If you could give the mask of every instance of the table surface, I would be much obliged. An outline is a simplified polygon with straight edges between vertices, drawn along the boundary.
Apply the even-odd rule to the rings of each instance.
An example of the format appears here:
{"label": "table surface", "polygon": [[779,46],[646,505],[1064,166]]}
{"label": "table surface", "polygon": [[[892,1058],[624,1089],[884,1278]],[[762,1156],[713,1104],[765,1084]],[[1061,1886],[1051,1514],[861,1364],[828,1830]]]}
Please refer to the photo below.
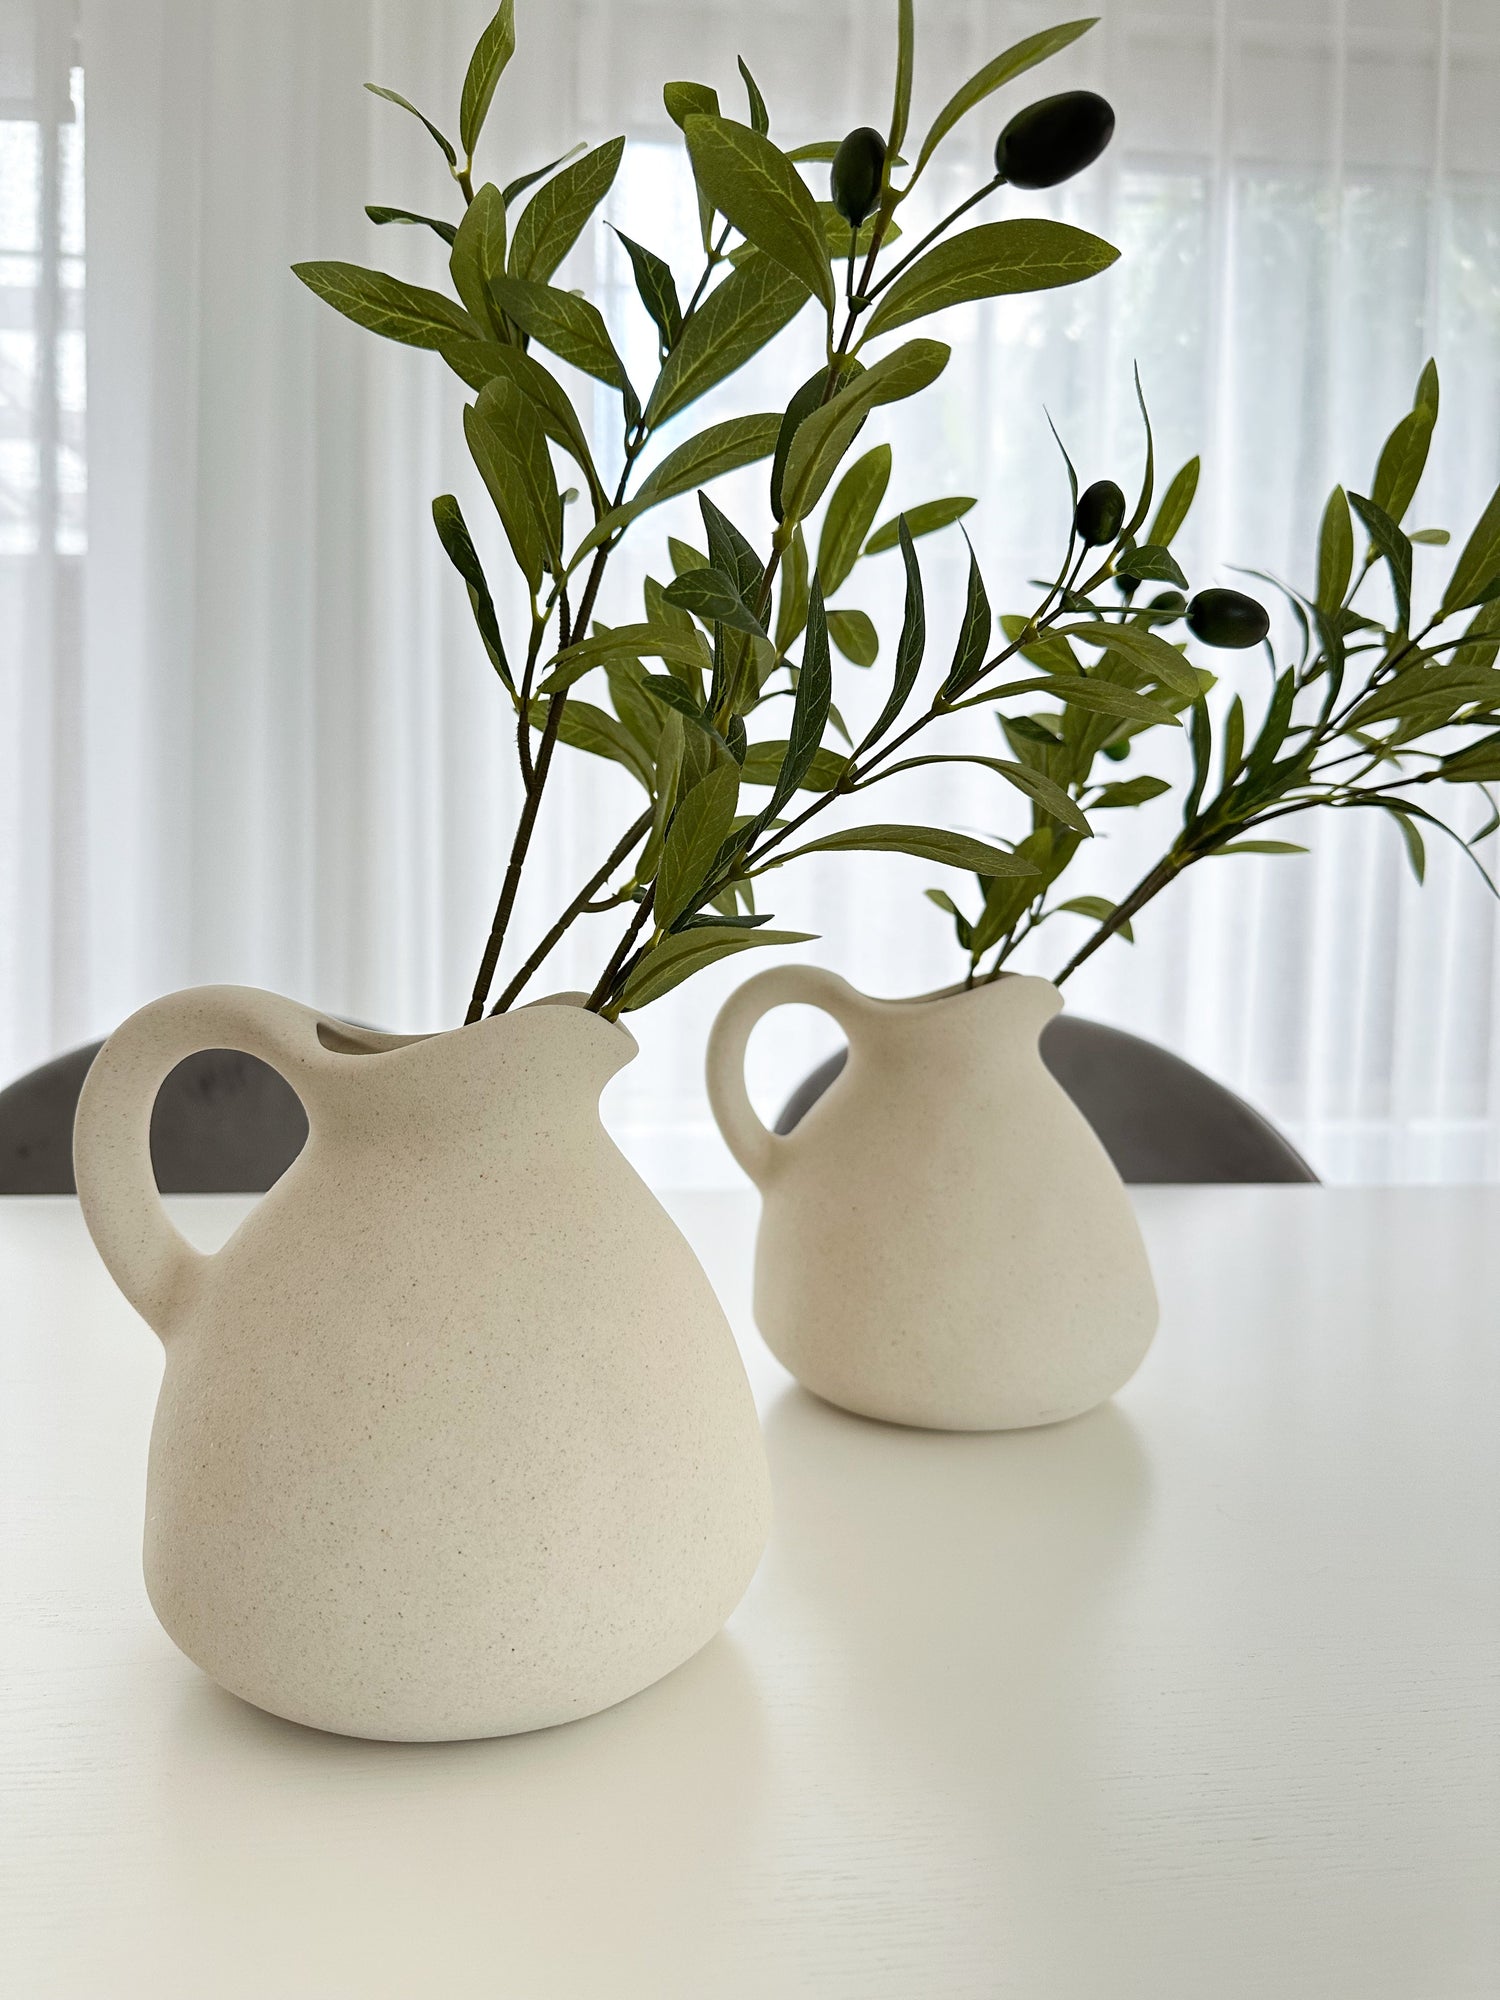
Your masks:
{"label": "table surface", "polygon": [[[105,1278],[69,1199],[0,1201],[0,1988],[29,2000],[888,2000],[1496,2000],[1500,1965],[1500,1191],[1287,1188],[1138,1191],[1163,1302],[1162,1331],[1142,1371],[1113,1404],[1066,1426],[1005,1436],[942,1436],[875,1425],[824,1407],[791,1384],[758,1342],[746,1308],[755,1205],[748,1194],[668,1199],[728,1303],[764,1417],[778,1512],[769,1554],[727,1632],[667,1680],[609,1713],[540,1735],[464,1745],[391,1747],[324,1736],[273,1719],[222,1693],[177,1653],[152,1620],[138,1570],[145,1456],[160,1350]],[[246,1202],[201,1198],[169,1204],[205,1248],[224,1237]]]}

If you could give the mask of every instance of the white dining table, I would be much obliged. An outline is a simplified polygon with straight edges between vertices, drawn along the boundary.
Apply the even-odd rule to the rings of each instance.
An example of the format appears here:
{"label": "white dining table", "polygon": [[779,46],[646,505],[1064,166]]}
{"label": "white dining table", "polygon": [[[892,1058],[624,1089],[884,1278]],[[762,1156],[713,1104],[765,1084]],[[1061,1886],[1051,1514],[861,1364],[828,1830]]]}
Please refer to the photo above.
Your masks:
{"label": "white dining table", "polygon": [[[221,1691],[175,1651],[148,1609],[139,1564],[145,1458],[161,1353],[101,1270],[71,1198],[0,1200],[0,1990],[11,2000],[1055,2000],[1495,2000],[1500,1993],[1500,1190],[1282,1188],[1137,1189],[1162,1300],[1162,1329],[1138,1376],[1108,1405],[1067,1425],[1006,1435],[938,1435],[874,1424],[823,1405],[795,1386],[759,1343],[748,1306],[755,1198],[730,1192],[665,1198],[721,1290],[763,1415],[777,1514],[764,1564],[725,1632],[683,1668],[614,1711],[538,1735],[460,1744],[399,1746],[330,1737],[271,1718]],[[201,1196],[168,1204],[202,1248],[223,1240],[249,1203]]]}

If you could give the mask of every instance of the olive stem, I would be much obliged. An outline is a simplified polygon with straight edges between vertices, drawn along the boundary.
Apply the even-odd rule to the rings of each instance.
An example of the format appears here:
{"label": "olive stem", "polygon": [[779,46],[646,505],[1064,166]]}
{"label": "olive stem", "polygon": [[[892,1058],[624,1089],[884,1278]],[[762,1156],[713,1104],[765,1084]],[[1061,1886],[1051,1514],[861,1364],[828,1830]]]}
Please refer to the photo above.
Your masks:
{"label": "olive stem", "polygon": [[990,182],[982,186],[940,221],[890,268],[884,275],[864,296],[866,304],[876,298],[933,242],[949,228],[962,215],[1005,184],[1005,176],[997,174]]}

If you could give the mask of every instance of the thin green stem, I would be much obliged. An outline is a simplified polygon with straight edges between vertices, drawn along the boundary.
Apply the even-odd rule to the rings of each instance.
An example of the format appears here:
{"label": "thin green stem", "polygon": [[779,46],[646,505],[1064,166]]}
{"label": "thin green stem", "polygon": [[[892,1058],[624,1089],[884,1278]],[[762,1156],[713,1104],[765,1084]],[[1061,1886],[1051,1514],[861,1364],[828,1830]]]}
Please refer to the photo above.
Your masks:
{"label": "thin green stem", "polygon": [[1005,184],[1005,176],[997,174],[991,181],[981,186],[943,218],[894,264],[888,269],[879,282],[867,291],[862,290],[863,302],[868,303],[879,297],[920,255],[960,217]]}
{"label": "thin green stem", "polygon": [[654,901],[654,884],[639,905],[585,1005],[588,1011],[607,1012],[607,1004],[639,934],[650,915]]}
{"label": "thin green stem", "polygon": [[493,1015],[507,1011],[535,973],[580,915],[590,913],[592,898],[650,829],[654,813],[648,808],[628,829],[603,863],[580,889],[571,902],[541,939],[490,1010]]}

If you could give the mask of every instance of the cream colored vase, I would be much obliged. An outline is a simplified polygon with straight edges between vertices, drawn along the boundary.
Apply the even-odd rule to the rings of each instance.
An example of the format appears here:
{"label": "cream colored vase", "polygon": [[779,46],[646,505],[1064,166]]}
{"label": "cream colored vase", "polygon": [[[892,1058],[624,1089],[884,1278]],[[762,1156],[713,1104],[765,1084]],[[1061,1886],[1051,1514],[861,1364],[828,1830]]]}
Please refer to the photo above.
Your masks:
{"label": "cream colored vase", "polygon": [[[752,977],[722,1008],[708,1047],[708,1090],[724,1139],[763,1195],[755,1268],[755,1317],[771,1350],[806,1387],[831,1403],[887,1421],[948,1430],[995,1430],[1072,1418],[1112,1395],[1140,1366],[1156,1327],[1157,1305],[1147,1258],[1127,1193],[1097,1137],[1040,1059],[1038,1035],[1063,1002],[1049,981],[1020,976],[910,1002],[871,1001],[831,972],[789,966]],[[847,1065],[787,1137],[770,1133],[751,1109],[742,1071],[748,1035],[765,1011],[786,1003],[807,1003],[831,1013],[849,1040]]]}
{"label": "cream colored vase", "polygon": [[[78,1110],[74,1157],[85,1218],[108,1269],[164,1342],[167,1360],[151,1443],[144,1553],[148,1593],[162,1624],[183,1652],[228,1689],[271,1712],[330,1731],[399,1741],[464,1738],[532,1730],[605,1709],[667,1674],[714,1636],[747,1587],[768,1535],[768,1473],[748,1384],[724,1316],[688,1244],[601,1128],[597,1098],[637,1047],[627,1032],[572,1004],[544,1004],[434,1038],[364,1034],[266,992],[210,986],[161,999],[125,1022],[92,1065]],[[167,1220],[151,1177],[148,1118],[160,1081],[188,1053],[224,1045],[271,1062],[300,1094],[311,1124],[304,1151],[216,1255],[195,1253]]]}

